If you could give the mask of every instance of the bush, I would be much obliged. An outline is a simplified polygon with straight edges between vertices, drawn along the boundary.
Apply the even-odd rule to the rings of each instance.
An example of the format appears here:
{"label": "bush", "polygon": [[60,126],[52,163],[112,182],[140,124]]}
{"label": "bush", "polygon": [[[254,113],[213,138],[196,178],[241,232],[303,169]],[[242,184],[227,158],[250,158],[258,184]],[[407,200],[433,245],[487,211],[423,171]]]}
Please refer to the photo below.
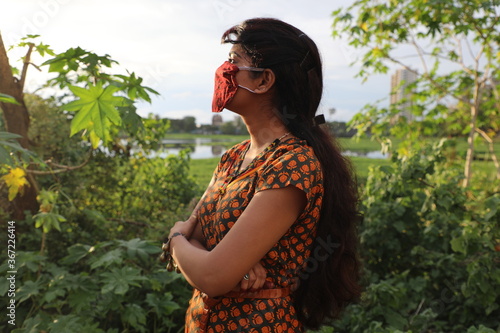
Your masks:
{"label": "bush", "polygon": [[[17,260],[19,264],[16,284],[20,284],[16,294],[16,328],[12,332],[19,333],[39,331],[72,333],[91,332],[166,332],[168,328],[177,331],[184,315],[177,300],[189,297],[188,285],[179,275],[167,272],[159,266],[154,257],[159,251],[158,245],[137,238],[127,241],[119,240],[94,243],[94,245],[82,244],[75,244],[68,249],[66,256],[56,261],[32,251],[24,251],[18,252]],[[4,296],[8,288],[8,281],[3,278],[0,282],[0,293]],[[2,296],[1,307],[6,309],[8,299]],[[2,332],[13,327],[6,324],[2,324]],[[6,264],[2,268],[6,270]]]}
{"label": "bush", "polygon": [[500,329],[499,285],[500,281],[500,255],[498,244],[500,237],[500,196],[497,191],[474,191],[460,187],[460,171],[447,164],[441,144],[418,151],[409,157],[393,155],[391,166],[382,166],[371,170],[364,192],[362,207],[364,219],[360,232],[366,287],[361,304],[351,306],[341,320],[333,325],[336,330],[351,332],[490,332]]}
{"label": "bush", "polygon": [[[135,332],[176,332],[183,328],[185,310],[192,289],[180,275],[168,273],[157,260],[162,240],[174,221],[184,218],[189,212],[189,203],[198,193],[198,188],[189,175],[189,156],[185,154],[160,158],[113,156],[100,152],[95,155],[89,165],[69,173],[59,175],[56,182],[46,190],[40,191],[39,197],[41,212],[22,221],[16,221],[16,323],[14,332]],[[0,282],[0,307],[6,309],[8,302],[9,281],[3,278]],[[0,331],[12,330],[13,326],[3,321],[0,325]],[[4,273],[8,270],[6,260],[1,267]],[[48,184],[51,178],[43,180]]]}

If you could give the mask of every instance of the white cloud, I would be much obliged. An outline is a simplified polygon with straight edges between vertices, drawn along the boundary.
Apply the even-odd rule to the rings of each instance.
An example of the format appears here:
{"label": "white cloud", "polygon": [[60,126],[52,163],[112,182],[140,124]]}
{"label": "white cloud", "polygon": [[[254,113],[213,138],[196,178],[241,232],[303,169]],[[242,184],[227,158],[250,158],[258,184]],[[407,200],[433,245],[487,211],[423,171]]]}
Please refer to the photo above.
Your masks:
{"label": "white cloud", "polygon": [[[43,42],[52,46],[56,52],[61,52],[70,47],[80,46],[99,54],[108,54],[120,63],[122,72],[125,68],[145,78],[145,83],[161,93],[162,97],[153,97],[153,105],[141,104],[140,109],[144,115],[150,112],[174,118],[190,115],[197,117],[199,123],[211,122],[211,101],[214,71],[226,58],[229,46],[220,44],[220,37],[227,28],[247,18],[261,16],[275,17],[293,24],[309,35],[319,46],[324,62],[325,92],[321,107],[327,109],[334,107],[340,111],[334,117],[346,121],[365,104],[377,99],[389,89],[388,82],[361,86],[361,80],[352,78],[356,69],[347,67],[353,55],[341,42],[331,37],[331,12],[341,5],[348,5],[352,0],[333,1],[319,0],[314,2],[299,0],[276,0],[271,2],[262,0],[193,0],[189,1],[163,0],[144,0],[140,1],[124,0],[25,0],[21,1],[9,1],[8,9],[0,12],[0,30],[6,44],[17,42],[25,33],[41,34]],[[31,70],[29,79],[31,91],[47,76]],[[235,115],[226,110],[222,116],[229,121]]]}

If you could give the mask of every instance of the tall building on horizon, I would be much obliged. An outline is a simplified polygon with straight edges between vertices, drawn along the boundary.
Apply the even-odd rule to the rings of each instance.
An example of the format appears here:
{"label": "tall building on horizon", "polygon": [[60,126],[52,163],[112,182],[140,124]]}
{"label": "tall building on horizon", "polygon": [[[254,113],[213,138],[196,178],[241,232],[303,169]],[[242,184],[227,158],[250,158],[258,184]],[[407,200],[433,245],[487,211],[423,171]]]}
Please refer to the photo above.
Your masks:
{"label": "tall building on horizon", "polygon": [[212,118],[212,126],[219,127],[223,124],[223,119],[221,115],[217,114],[214,114]]}
{"label": "tall building on horizon", "polygon": [[410,100],[411,96],[411,93],[406,91],[406,87],[417,80],[417,72],[403,68],[397,70],[391,77],[391,94],[390,101],[391,105],[394,104],[399,104],[398,107],[400,110],[399,116],[403,116],[407,118],[408,121],[412,121],[414,118],[411,112],[412,101]]}

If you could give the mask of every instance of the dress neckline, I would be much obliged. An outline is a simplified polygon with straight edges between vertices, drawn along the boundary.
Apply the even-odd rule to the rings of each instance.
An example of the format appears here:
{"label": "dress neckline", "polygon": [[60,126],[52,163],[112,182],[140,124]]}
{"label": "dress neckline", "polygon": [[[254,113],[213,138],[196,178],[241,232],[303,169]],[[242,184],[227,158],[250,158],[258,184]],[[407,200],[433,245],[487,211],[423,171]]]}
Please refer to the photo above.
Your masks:
{"label": "dress neckline", "polygon": [[276,147],[281,143],[286,141],[290,138],[288,138],[282,141],[280,139],[282,138],[277,138],[252,160],[244,169],[245,170],[240,170],[241,165],[248,150],[250,145],[250,139],[242,143],[243,146],[236,152],[238,154],[231,165],[228,169],[226,178],[224,180],[223,184],[219,187],[218,192],[221,197],[226,191],[226,189],[235,179],[243,177],[248,173],[253,172],[256,167],[257,162],[261,160],[268,152]]}
{"label": "dress neckline", "polygon": [[230,173],[233,177],[233,179],[241,175],[247,171],[253,169],[255,165],[261,158],[267,154],[267,152],[279,145],[279,143],[286,141],[289,138],[285,138],[291,133],[287,132],[281,137],[276,139],[272,142],[264,149],[242,170],[241,166],[249,149],[250,145],[250,140],[245,141],[245,147],[243,147],[238,155],[238,159],[234,166],[234,168]]}

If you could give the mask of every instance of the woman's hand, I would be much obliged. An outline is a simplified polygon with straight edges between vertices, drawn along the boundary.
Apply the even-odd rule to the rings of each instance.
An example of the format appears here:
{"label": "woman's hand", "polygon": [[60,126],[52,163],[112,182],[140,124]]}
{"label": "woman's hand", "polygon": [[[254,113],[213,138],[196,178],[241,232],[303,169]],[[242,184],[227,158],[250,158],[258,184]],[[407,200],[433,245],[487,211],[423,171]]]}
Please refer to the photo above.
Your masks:
{"label": "woman's hand", "polygon": [[190,238],[197,224],[197,220],[195,219],[191,219],[191,218],[185,221],[177,221],[174,225],[170,230],[169,235],[169,239],[174,233],[178,232],[182,233],[188,239]]}
{"label": "woman's hand", "polygon": [[[267,273],[263,266],[258,262],[244,277],[239,284],[240,290],[245,291],[249,290],[250,291],[254,291],[262,289],[266,284],[269,284],[269,282],[266,282]],[[248,277],[248,279],[245,278]]]}

